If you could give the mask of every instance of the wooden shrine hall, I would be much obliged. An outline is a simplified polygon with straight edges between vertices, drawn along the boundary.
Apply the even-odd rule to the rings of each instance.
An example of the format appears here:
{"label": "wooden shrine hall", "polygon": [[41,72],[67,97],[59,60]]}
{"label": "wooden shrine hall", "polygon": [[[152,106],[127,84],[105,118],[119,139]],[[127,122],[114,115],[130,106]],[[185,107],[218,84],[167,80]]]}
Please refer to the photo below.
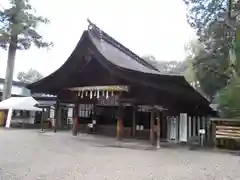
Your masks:
{"label": "wooden shrine hall", "polygon": [[[186,113],[192,116],[208,116],[212,111],[209,106],[209,102],[190,85],[188,83],[183,76],[177,75],[169,75],[163,74],[149,62],[143,59],[118,42],[94,24],[89,21],[88,29],[84,31],[78,43],[72,53],[64,64],[57,70],[43,79],[27,86],[33,93],[41,93],[57,95],[56,111],[55,115],[56,123],[55,127],[58,128],[61,119],[60,104],[65,103],[74,104],[73,117],[73,135],[77,135],[80,125],[86,121],[90,121],[80,117],[80,106],[85,105],[91,105],[90,118],[93,125],[97,124],[114,124],[117,137],[120,140],[124,135],[124,126],[130,127],[130,133],[132,137],[136,137],[136,129],[139,119],[141,119],[142,124],[146,124],[147,129],[149,130],[147,136],[152,142],[157,139],[159,141],[161,134],[160,130],[164,131],[163,118],[167,116],[177,116],[181,113]],[[103,111],[111,114],[110,118],[104,121],[99,116]],[[139,107],[148,107],[147,114],[138,112]],[[108,103],[103,102],[109,99]],[[138,126],[138,129],[142,127]]]}

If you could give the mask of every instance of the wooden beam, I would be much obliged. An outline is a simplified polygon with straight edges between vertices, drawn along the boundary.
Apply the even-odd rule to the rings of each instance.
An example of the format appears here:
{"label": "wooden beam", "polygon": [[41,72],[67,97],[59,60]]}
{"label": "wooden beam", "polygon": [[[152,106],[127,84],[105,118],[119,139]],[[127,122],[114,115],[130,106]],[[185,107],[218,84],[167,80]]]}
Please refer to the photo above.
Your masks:
{"label": "wooden beam", "polygon": [[220,135],[216,135],[216,139],[234,139],[239,140],[240,138],[240,137],[236,136]]}
{"label": "wooden beam", "polygon": [[228,136],[239,137],[240,139],[240,135],[239,132],[230,132],[232,133],[228,132],[220,131],[216,131],[216,136],[219,135],[224,135]]}
{"label": "wooden beam", "polygon": [[216,128],[218,130],[222,129],[235,130],[239,130],[240,132],[240,127],[234,126],[227,126],[221,125],[217,125]]}

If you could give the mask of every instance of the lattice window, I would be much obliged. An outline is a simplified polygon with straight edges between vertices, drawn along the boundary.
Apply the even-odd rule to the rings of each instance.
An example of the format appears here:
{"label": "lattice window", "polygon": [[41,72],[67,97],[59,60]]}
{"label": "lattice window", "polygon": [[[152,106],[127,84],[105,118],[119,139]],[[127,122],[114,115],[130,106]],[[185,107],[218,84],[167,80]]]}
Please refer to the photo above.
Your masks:
{"label": "lattice window", "polygon": [[82,117],[90,117],[93,107],[93,104],[79,104],[79,116]]}

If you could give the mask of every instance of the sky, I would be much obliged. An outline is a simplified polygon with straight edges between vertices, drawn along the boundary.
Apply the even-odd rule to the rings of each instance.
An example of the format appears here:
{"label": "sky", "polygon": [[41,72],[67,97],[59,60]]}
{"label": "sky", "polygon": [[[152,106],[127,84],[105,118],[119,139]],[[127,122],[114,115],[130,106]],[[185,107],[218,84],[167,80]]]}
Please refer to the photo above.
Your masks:
{"label": "sky", "polygon": [[[190,41],[194,36],[194,32],[187,23],[186,18],[186,9],[183,0],[168,0],[164,1],[156,0],[118,0],[120,1],[106,0],[42,0],[29,0],[35,9],[37,14],[48,18],[52,23],[38,26],[38,32],[43,35],[45,40],[54,42],[54,46],[50,49],[38,49],[34,47],[26,51],[18,51],[16,57],[14,76],[14,80],[17,80],[17,73],[20,71],[26,71],[32,68],[38,70],[42,75],[46,76],[58,69],[67,59],[75,47],[81,36],[83,31],[87,29],[88,24],[86,19],[88,18],[99,27],[125,46],[140,56],[147,55],[153,55],[158,61],[166,61],[173,60],[182,61],[185,57],[184,45]],[[0,77],[4,78],[7,58],[7,51],[0,50]],[[0,0],[4,4],[8,0]]]}

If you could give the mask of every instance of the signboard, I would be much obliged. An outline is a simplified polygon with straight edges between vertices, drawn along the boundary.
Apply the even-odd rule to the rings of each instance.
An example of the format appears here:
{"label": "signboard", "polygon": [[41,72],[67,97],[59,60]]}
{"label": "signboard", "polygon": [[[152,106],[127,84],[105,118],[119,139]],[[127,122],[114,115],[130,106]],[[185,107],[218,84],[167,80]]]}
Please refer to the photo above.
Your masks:
{"label": "signboard", "polygon": [[205,129],[199,129],[199,133],[201,134],[205,134]]}

